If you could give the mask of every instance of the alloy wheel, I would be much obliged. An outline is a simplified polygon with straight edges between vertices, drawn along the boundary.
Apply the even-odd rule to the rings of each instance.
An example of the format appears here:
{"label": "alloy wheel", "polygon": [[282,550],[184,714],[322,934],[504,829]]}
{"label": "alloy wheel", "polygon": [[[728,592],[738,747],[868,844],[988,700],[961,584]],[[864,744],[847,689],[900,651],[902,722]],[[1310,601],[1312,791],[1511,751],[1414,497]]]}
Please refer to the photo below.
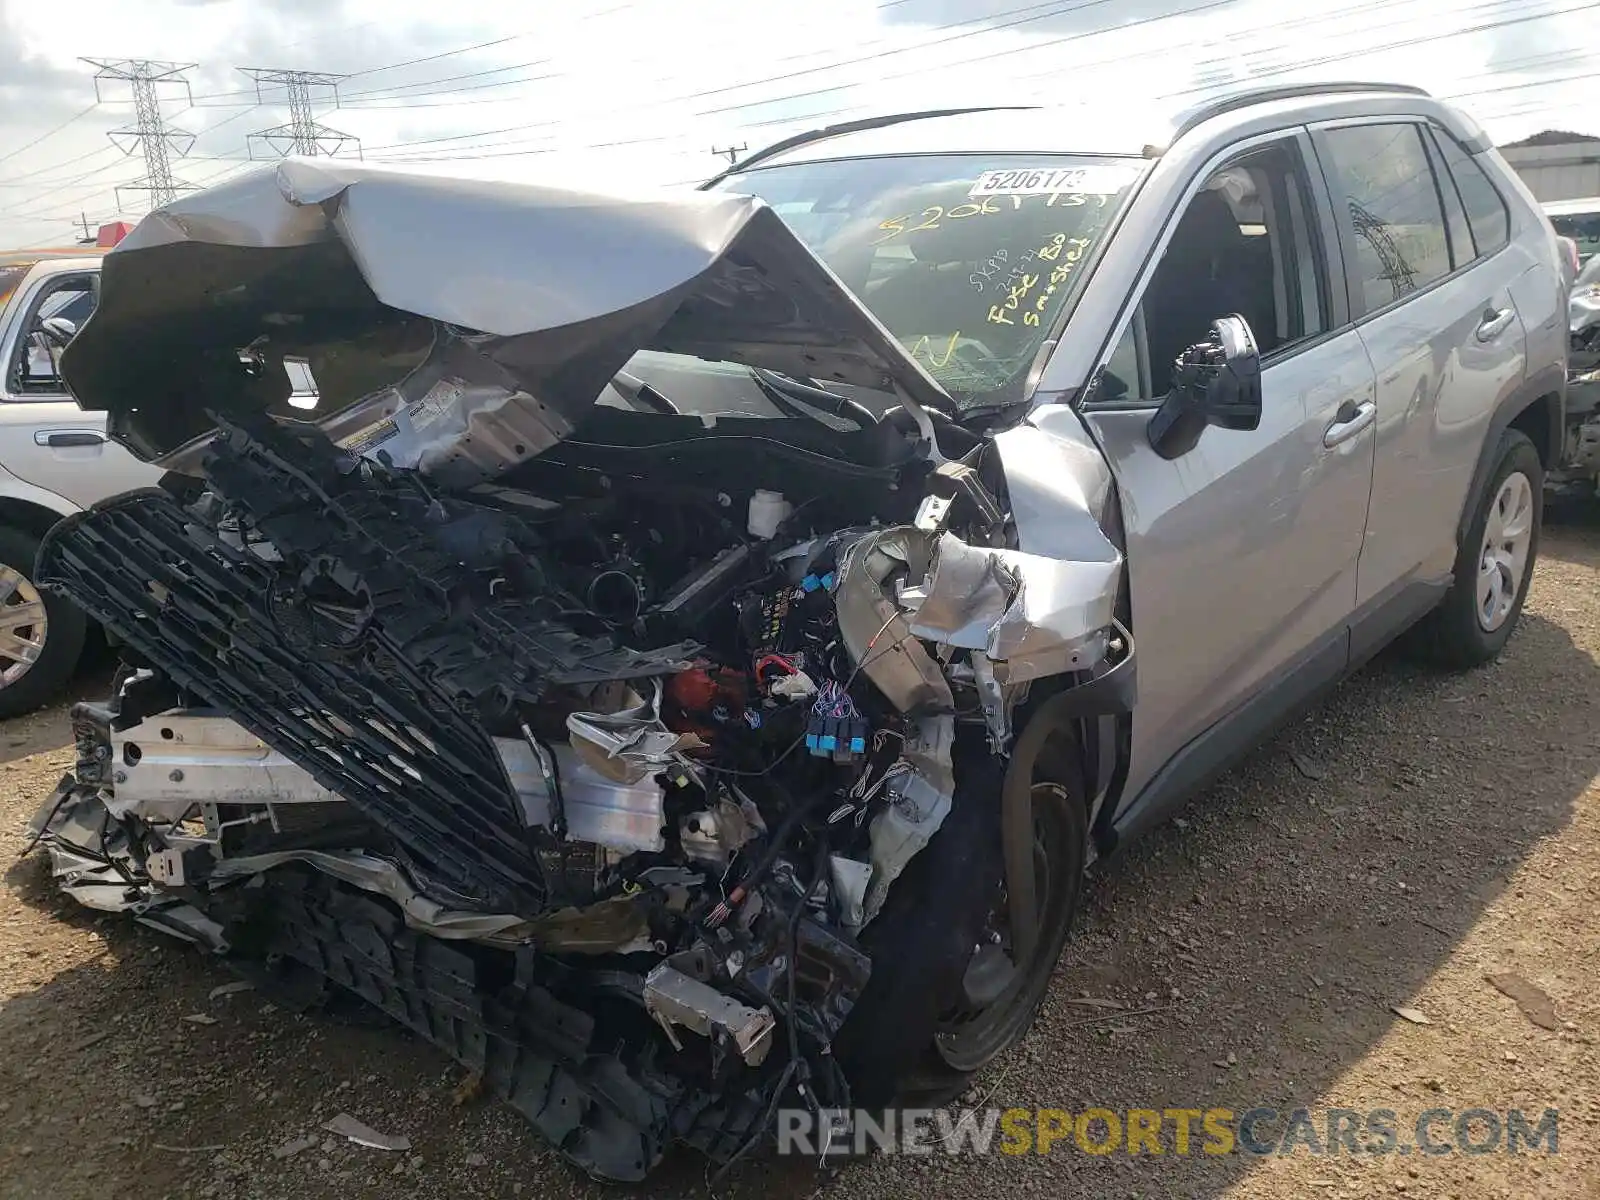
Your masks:
{"label": "alloy wheel", "polygon": [[1534,500],[1532,485],[1527,476],[1515,470],[1504,479],[1490,507],[1484,531],[1477,582],[1477,620],[1485,632],[1494,632],[1504,624],[1515,606],[1523,580],[1533,536]]}
{"label": "alloy wheel", "polygon": [[[967,997],[942,1018],[934,1045],[947,1066],[960,1071],[976,1070],[1014,1041],[1026,1027],[1055,964],[1061,943],[1044,932],[1067,924],[1075,901],[1074,876],[1082,871],[1081,856],[1072,853],[1073,835],[1066,815],[1068,806],[1079,803],[1058,783],[1041,780],[1033,784],[1034,856],[1041,935],[1031,961],[1017,964],[1012,958],[1005,897],[1002,893],[991,915],[985,941],[977,949],[967,975]],[[973,987],[979,975],[985,977],[979,987]]]}
{"label": "alloy wheel", "polygon": [[0,563],[0,687],[10,687],[30,671],[44,649],[48,623],[44,601],[30,580],[14,568]]}

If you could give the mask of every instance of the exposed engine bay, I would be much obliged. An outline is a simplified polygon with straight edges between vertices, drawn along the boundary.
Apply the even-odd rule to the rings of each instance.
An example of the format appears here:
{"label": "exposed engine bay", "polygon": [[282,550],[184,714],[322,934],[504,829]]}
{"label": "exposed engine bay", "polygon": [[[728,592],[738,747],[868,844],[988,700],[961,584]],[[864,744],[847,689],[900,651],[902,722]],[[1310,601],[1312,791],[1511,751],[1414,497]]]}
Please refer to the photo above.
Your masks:
{"label": "exposed engine bay", "polygon": [[[889,1104],[949,1009],[988,1003],[1015,983],[1002,882],[1018,844],[1003,845],[1001,798],[1006,762],[1031,693],[1100,687],[1130,704],[1131,640],[1115,615],[1122,559],[1085,507],[1051,515],[1053,546],[1077,538],[1072,558],[1029,550],[1011,495],[1038,498],[1038,430],[984,436],[914,402],[881,418],[813,376],[752,369],[748,384],[783,417],[710,421],[680,412],[671,393],[620,373],[607,385],[638,404],[543,399],[484,364],[513,357],[427,312],[431,335],[423,362],[317,424],[227,398],[285,358],[265,335],[223,358],[247,383],[220,384],[197,437],[192,404],[161,451],[175,468],[162,488],[119,496],[58,525],[44,541],[36,578],[78,603],[123,643],[125,665],[111,699],[74,710],[79,764],[35,820],[61,886],[88,905],[123,912],[234,960],[286,993],[312,997],[331,984],[365,998],[469,1065],[576,1163],[604,1178],[641,1179],[675,1140],[729,1162],[762,1137],[779,1105]],[[73,347],[81,379],[96,378],[95,316]],[[167,418],[129,408],[120,419],[150,447]],[[105,310],[116,313],[118,255],[137,264],[137,237],[108,258]],[[791,276],[822,269],[793,244]]]}

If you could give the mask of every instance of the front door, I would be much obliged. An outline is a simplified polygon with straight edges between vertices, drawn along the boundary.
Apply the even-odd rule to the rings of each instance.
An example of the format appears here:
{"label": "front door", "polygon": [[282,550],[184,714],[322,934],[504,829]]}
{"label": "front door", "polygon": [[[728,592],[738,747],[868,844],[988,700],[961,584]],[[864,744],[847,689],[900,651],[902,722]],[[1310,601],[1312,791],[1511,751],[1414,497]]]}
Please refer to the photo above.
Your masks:
{"label": "front door", "polygon": [[60,349],[94,309],[94,273],[85,271],[42,273],[38,268],[11,302],[18,306],[3,349],[5,371],[3,392],[0,396],[0,467],[22,480],[84,507],[118,492],[157,483],[161,473],[105,437],[105,413],[84,411],[66,390],[56,370]]}
{"label": "front door", "polygon": [[[1132,626],[1138,650],[1138,702],[1133,713],[1132,760],[1123,795],[1130,800],[1179,750],[1289,671],[1324,674],[1344,669],[1347,619],[1356,603],[1357,573],[1373,473],[1374,370],[1330,270],[1338,250],[1325,195],[1310,182],[1308,138],[1298,133],[1251,145],[1221,165],[1190,200],[1085,411],[1116,475],[1125,527]],[[1255,332],[1263,363],[1263,418],[1254,432],[1207,429],[1192,450],[1168,462],[1149,447],[1145,426],[1169,383],[1171,361],[1184,346],[1206,338],[1211,320],[1232,313],[1244,314]]]}

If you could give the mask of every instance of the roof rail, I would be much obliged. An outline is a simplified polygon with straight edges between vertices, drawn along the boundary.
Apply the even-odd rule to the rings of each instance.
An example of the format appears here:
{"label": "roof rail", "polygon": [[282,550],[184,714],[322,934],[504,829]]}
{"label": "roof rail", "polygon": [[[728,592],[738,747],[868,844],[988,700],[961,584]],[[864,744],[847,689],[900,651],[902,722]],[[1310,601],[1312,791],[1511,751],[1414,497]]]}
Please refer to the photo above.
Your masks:
{"label": "roof rail", "polygon": [[760,149],[722,171],[700,186],[699,190],[708,189],[728,176],[742,171],[784,151],[813,142],[845,134],[869,130],[909,121],[989,111],[1008,111],[1038,108],[1034,105],[986,105],[930,110],[882,115],[833,124],[789,136]]}
{"label": "roof rail", "polygon": [[1432,97],[1425,89],[1411,85],[1390,83],[1346,81],[1281,85],[1247,89],[1198,103],[1181,115],[1175,124],[1173,140],[1208,120],[1242,108],[1262,103],[1326,94],[1342,94],[1374,92]]}

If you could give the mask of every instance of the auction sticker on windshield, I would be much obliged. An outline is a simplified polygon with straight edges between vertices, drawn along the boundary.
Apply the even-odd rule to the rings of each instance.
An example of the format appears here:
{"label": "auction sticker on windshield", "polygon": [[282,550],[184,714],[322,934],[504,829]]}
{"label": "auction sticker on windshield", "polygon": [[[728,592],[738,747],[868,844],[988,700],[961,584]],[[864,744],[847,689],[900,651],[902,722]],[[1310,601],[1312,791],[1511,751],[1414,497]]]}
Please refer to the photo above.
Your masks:
{"label": "auction sticker on windshield", "polygon": [[1116,195],[1138,175],[1138,167],[1107,165],[1086,166],[1031,169],[997,169],[983,172],[968,192],[969,197],[1008,195],[1030,195],[1060,193],[1096,195]]}

